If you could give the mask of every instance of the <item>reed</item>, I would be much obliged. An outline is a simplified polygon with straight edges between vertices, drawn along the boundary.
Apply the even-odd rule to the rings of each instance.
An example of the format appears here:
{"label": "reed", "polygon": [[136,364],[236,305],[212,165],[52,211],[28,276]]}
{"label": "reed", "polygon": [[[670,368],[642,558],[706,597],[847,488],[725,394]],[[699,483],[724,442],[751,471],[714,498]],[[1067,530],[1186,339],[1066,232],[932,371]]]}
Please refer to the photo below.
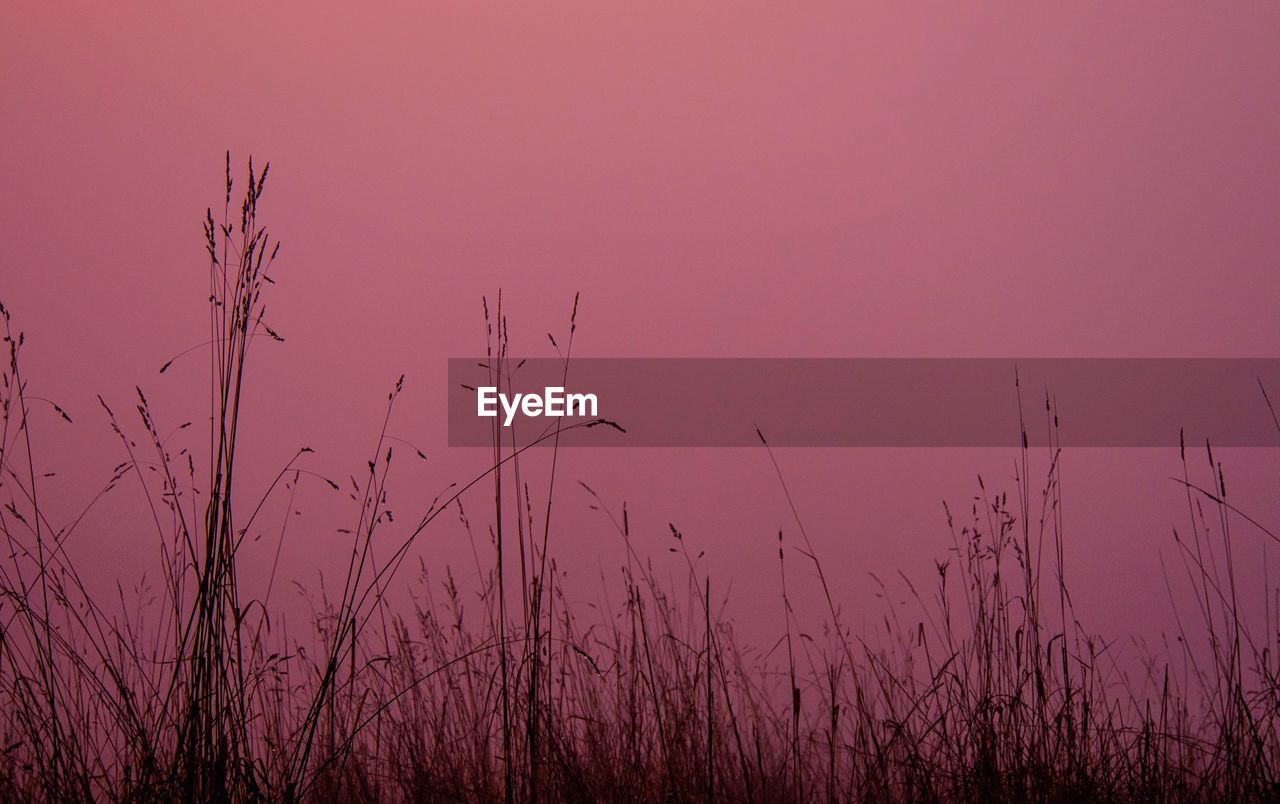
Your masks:
{"label": "reed", "polygon": [[[1045,398],[1041,425],[1051,434],[1047,451],[1019,450],[1012,496],[977,479],[977,495],[964,512],[943,511],[952,542],[928,590],[903,574],[891,584],[909,593],[908,608],[887,602],[882,629],[857,635],[843,623],[827,568],[848,563],[818,554],[764,433],[759,436],[794,522],[777,535],[779,643],[766,651],[741,642],[694,535],[671,525],[661,537],[683,566],[675,581],[662,581],[650,553],[659,535],[633,533],[626,503],[610,503],[583,482],[569,491],[555,485],[559,439],[570,428],[613,423],[554,424],[531,440],[551,448],[531,454],[512,429],[495,426],[491,464],[481,473],[449,487],[413,516],[393,504],[397,461],[422,452],[388,434],[405,378],[393,382],[363,474],[345,487],[309,469],[304,446],[255,494],[242,489],[240,415],[250,401],[246,365],[257,343],[281,340],[265,316],[279,247],[259,219],[268,170],[249,167],[238,208],[228,154],[224,208],[203,222],[208,271],[210,429],[204,447],[174,450],[172,436],[191,424],[165,425],[140,388],[128,421],[102,403],[124,455],[82,512],[59,524],[47,517],[38,434],[53,426],[75,426],[65,409],[29,391],[22,369],[25,338],[0,306],[9,357],[0,398],[0,528],[7,548],[0,563],[0,797],[15,801],[816,801],[1269,801],[1280,795],[1280,596],[1268,585],[1265,629],[1251,629],[1238,577],[1241,539],[1277,537],[1231,501],[1222,462],[1184,446],[1178,482],[1186,491],[1187,521],[1176,529],[1166,585],[1192,590],[1193,611],[1177,611],[1180,638],[1131,664],[1115,655],[1114,643],[1078,622],[1068,585],[1056,407]],[[293,638],[275,615],[270,593],[246,595],[239,578],[244,541],[273,498],[293,500],[303,486],[349,494],[352,505],[345,570],[315,597],[313,631]],[[91,594],[67,548],[96,502],[125,482],[141,485],[163,570],[156,588],[140,588],[136,601]],[[625,551],[625,563],[601,580],[600,608],[571,605],[557,555],[552,501],[587,504]],[[471,592],[415,545],[440,517],[456,518],[472,540],[477,581]],[[512,387],[511,333],[500,295],[484,308],[491,384]],[[823,602],[818,611],[800,612],[791,594],[798,572],[815,580]],[[578,303],[576,296],[562,341],[549,337],[570,374]],[[387,589],[417,566],[412,602],[391,606]],[[493,494],[482,521],[464,508],[485,485]]]}

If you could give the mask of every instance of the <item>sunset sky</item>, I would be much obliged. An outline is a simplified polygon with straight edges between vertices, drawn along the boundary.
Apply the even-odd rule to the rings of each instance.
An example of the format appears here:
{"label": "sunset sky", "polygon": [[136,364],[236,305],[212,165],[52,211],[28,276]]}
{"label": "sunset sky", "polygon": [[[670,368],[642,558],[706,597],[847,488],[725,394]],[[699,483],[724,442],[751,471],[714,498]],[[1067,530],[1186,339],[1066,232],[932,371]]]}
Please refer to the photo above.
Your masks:
{"label": "sunset sky", "polygon": [[[309,468],[342,481],[365,465],[396,377],[408,375],[390,430],[429,455],[396,471],[395,502],[408,513],[422,510],[443,486],[483,470],[487,452],[447,447],[446,360],[484,352],[483,297],[502,291],[514,352],[552,357],[580,292],[574,353],[592,357],[1099,356],[1276,356],[1280,335],[1280,8],[1274,5],[1012,4],[559,3],[412,3],[377,10],[345,5],[10,4],[0,25],[0,297],[29,341],[23,355],[31,393],[59,402],[76,422],[37,421],[47,493],[63,520],[80,511],[123,457],[96,396],[131,422],[135,384],[146,391],[167,429],[208,417],[207,351],[196,349],[160,376],[163,363],[207,339],[207,276],[200,227],[206,207],[222,205],[225,151],[240,182],[248,159],[272,163],[261,218],[284,243],[266,316],[285,341],[256,343],[245,424],[245,497],[254,498],[300,445],[317,449]],[[767,455],[745,448],[575,450],[562,457],[556,489],[558,550],[588,599],[617,568],[621,548],[578,480],[617,508],[626,499],[637,544],[665,563],[669,522],[677,523],[761,639],[777,634],[776,533],[796,526]],[[878,623],[882,612],[869,571],[890,582],[898,570],[925,582],[951,543],[941,502],[966,513],[981,475],[989,489],[1015,489],[1013,450],[809,449],[778,452],[789,490],[855,622]],[[1174,557],[1172,529],[1189,524],[1176,450],[1078,450],[1063,457],[1068,555],[1082,611],[1093,629],[1155,636],[1169,624],[1159,551]],[[156,560],[154,527],[137,486],[124,484],[94,509],[71,543],[103,584],[132,586]],[[282,558],[288,575],[313,588],[356,508],[317,483],[300,489]],[[1233,502],[1263,522],[1280,522],[1273,450],[1225,452]],[[426,565],[471,567],[465,532],[449,517],[414,549]],[[463,498],[482,542],[493,495]],[[1240,545],[1260,574],[1265,538],[1242,527]],[[285,503],[278,499],[260,550],[272,555]]]}

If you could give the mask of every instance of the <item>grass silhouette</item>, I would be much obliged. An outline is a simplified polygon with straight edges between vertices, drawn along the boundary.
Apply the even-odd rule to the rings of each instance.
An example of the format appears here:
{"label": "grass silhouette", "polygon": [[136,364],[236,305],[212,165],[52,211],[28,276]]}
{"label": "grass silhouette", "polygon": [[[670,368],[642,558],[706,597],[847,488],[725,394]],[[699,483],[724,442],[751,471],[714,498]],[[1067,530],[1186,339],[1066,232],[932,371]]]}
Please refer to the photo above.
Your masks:
{"label": "grass silhouette", "polygon": [[[536,506],[517,450],[495,429],[491,470],[448,489],[412,521],[397,523],[388,503],[388,473],[398,453],[386,429],[404,381],[395,382],[365,476],[351,480],[358,513],[342,582],[316,606],[315,634],[296,641],[272,632],[270,597],[245,598],[237,581],[241,547],[266,498],[310,479],[339,486],[299,466],[305,447],[284,466],[261,497],[245,501],[235,484],[244,370],[255,340],[280,338],[265,322],[265,300],[279,246],[257,217],[268,171],[249,169],[238,211],[228,154],[224,210],[204,220],[209,267],[210,428],[206,455],[171,452],[140,389],[130,423],[102,402],[125,456],[90,506],[121,483],[137,481],[146,489],[164,571],[162,603],[151,620],[92,596],[65,547],[85,516],[54,524],[42,507],[31,420],[46,415],[71,421],[65,410],[29,392],[21,369],[24,338],[1,307],[9,359],[4,375],[0,435],[0,527],[7,546],[0,567],[0,797],[14,801],[879,801],[1275,800],[1280,794],[1280,682],[1275,633],[1251,633],[1241,613],[1232,530],[1242,516],[1229,502],[1222,468],[1206,445],[1208,484],[1181,451],[1189,525],[1175,535],[1181,571],[1196,594],[1193,616],[1179,619],[1180,639],[1131,673],[1114,661],[1107,642],[1076,621],[1064,569],[1058,446],[1052,443],[1042,482],[1031,482],[1034,460],[1024,445],[1013,500],[984,486],[964,517],[946,513],[954,544],[927,595],[903,576],[918,608],[908,621],[891,605],[881,637],[854,633],[843,623],[823,565],[793,504],[795,529],[778,533],[779,606],[786,626],[776,652],[741,644],[708,575],[673,524],[670,545],[688,567],[684,582],[664,585],[633,544],[627,506],[612,506],[583,484],[627,550],[615,599],[599,617],[568,604],[553,545],[557,425],[537,440],[552,447],[545,503]],[[492,555],[475,598],[462,594],[449,569],[419,565],[423,591],[408,608],[387,606],[388,579],[404,573],[416,538],[445,514],[473,529],[462,494],[492,483]],[[501,297],[485,312],[491,385],[509,387],[513,368]],[[821,618],[801,624],[787,590],[796,559],[816,573],[827,607]],[[562,356],[568,371],[576,325],[576,299]],[[1045,424],[1056,433],[1056,411],[1046,402]]]}

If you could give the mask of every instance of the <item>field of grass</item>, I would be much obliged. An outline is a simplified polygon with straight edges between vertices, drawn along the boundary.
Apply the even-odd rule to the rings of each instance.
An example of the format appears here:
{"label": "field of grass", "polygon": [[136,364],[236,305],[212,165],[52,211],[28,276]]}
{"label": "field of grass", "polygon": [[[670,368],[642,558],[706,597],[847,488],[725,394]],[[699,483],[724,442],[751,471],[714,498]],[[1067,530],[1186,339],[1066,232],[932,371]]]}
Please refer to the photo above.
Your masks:
{"label": "field of grass", "polygon": [[[1231,506],[1219,466],[1207,447],[1183,450],[1186,516],[1175,532],[1181,563],[1168,568],[1166,581],[1189,584],[1196,603],[1177,640],[1130,668],[1113,660],[1107,639],[1076,620],[1064,566],[1056,447],[1041,469],[1024,448],[1013,492],[980,489],[971,509],[947,518],[955,542],[926,588],[907,581],[915,611],[886,607],[883,634],[855,634],[843,623],[830,566],[811,546],[800,512],[778,539],[779,618],[788,624],[775,645],[741,645],[709,575],[672,526],[670,547],[688,561],[684,583],[660,583],[647,559],[632,547],[627,509],[596,499],[628,551],[609,610],[574,610],[563,593],[552,500],[536,501],[519,478],[523,453],[495,444],[491,471],[459,482],[407,520],[387,509],[387,470],[408,450],[383,432],[352,492],[359,510],[345,575],[329,581],[310,634],[287,637],[266,600],[248,597],[238,588],[238,554],[265,497],[289,494],[304,473],[301,450],[269,487],[246,495],[235,480],[244,368],[257,339],[278,337],[262,317],[278,247],[257,216],[268,172],[250,170],[237,207],[229,156],[224,211],[206,217],[211,411],[206,454],[172,453],[142,392],[128,415],[103,405],[120,442],[122,459],[101,495],[126,482],[146,488],[164,572],[161,599],[143,615],[93,596],[65,548],[81,521],[53,522],[45,514],[31,421],[67,415],[23,381],[21,332],[7,309],[0,442],[0,744],[0,798],[9,801],[879,801],[1278,800],[1280,791],[1280,596],[1266,590],[1267,627],[1256,633],[1240,617],[1232,529],[1263,529]],[[446,515],[489,535],[479,596],[460,592],[447,568],[434,566],[415,541]],[[492,384],[502,387],[511,370],[501,301],[487,312]],[[786,590],[815,577],[827,607],[819,621],[800,621]],[[386,606],[389,580],[417,572],[426,582],[413,607]],[[538,454],[555,474],[555,431]],[[556,348],[570,361],[575,326]],[[396,382],[387,397],[388,421],[402,385]],[[1055,411],[1040,407],[1051,430]]]}

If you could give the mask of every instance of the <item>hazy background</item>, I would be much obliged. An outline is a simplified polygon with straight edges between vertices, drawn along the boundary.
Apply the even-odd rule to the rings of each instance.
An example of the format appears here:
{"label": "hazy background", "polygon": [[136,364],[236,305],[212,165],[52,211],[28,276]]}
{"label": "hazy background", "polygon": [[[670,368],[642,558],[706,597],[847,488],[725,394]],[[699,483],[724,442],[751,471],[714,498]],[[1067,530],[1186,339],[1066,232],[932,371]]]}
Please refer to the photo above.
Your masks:
{"label": "hazy background", "polygon": [[[222,199],[223,152],[230,148],[238,181],[247,156],[273,164],[261,215],[284,243],[267,319],[287,341],[257,343],[246,418],[243,499],[253,498],[299,445],[315,447],[311,468],[340,480],[363,470],[394,378],[409,375],[391,430],[429,454],[395,469],[394,508],[408,522],[445,484],[482,470],[487,452],[446,448],[445,359],[484,350],[481,296],[502,288],[515,351],[549,355],[548,330],[563,338],[574,293],[582,292],[575,352],[595,356],[1275,356],[1280,327],[1280,92],[1280,7],[1124,4],[944,6],[879,9],[771,3],[456,3],[357,7],[9,4],[0,27],[0,296],[26,334],[30,392],[59,401],[76,420],[36,427],[39,468],[59,472],[42,487],[59,515],[74,516],[123,456],[94,395],[131,417],[133,385],[141,384],[167,427],[207,418],[206,352],[198,349],[161,377],[162,363],[208,337],[200,219]],[[774,535],[794,525],[766,455],[745,449],[576,451],[561,458],[553,546],[588,597],[619,564],[618,541],[575,480],[585,480],[612,506],[628,500],[635,540],[675,574],[666,522],[675,522],[734,597],[741,620],[764,638],[781,628]],[[898,568],[927,583],[950,540],[940,502],[966,512],[981,471],[989,489],[1013,489],[1014,453],[997,450],[798,450],[779,453],[789,486],[853,620],[879,621],[872,571],[889,580]],[[1158,553],[1173,557],[1172,527],[1188,525],[1174,450],[1070,450],[1064,463],[1068,557],[1081,610],[1094,630],[1156,634],[1170,624]],[[156,560],[155,533],[136,485],[124,485],[93,511],[71,545],[102,584],[134,583]],[[316,482],[299,490],[281,571],[309,586],[346,544],[334,529],[352,526],[356,507]],[[1277,523],[1274,452],[1225,453],[1232,501],[1264,522]],[[415,558],[475,574],[466,534],[449,516],[416,547]],[[1266,562],[1263,537],[1237,528],[1253,585]],[[482,548],[492,495],[484,489],[465,499]],[[285,508],[274,505],[257,549],[270,558]]]}

